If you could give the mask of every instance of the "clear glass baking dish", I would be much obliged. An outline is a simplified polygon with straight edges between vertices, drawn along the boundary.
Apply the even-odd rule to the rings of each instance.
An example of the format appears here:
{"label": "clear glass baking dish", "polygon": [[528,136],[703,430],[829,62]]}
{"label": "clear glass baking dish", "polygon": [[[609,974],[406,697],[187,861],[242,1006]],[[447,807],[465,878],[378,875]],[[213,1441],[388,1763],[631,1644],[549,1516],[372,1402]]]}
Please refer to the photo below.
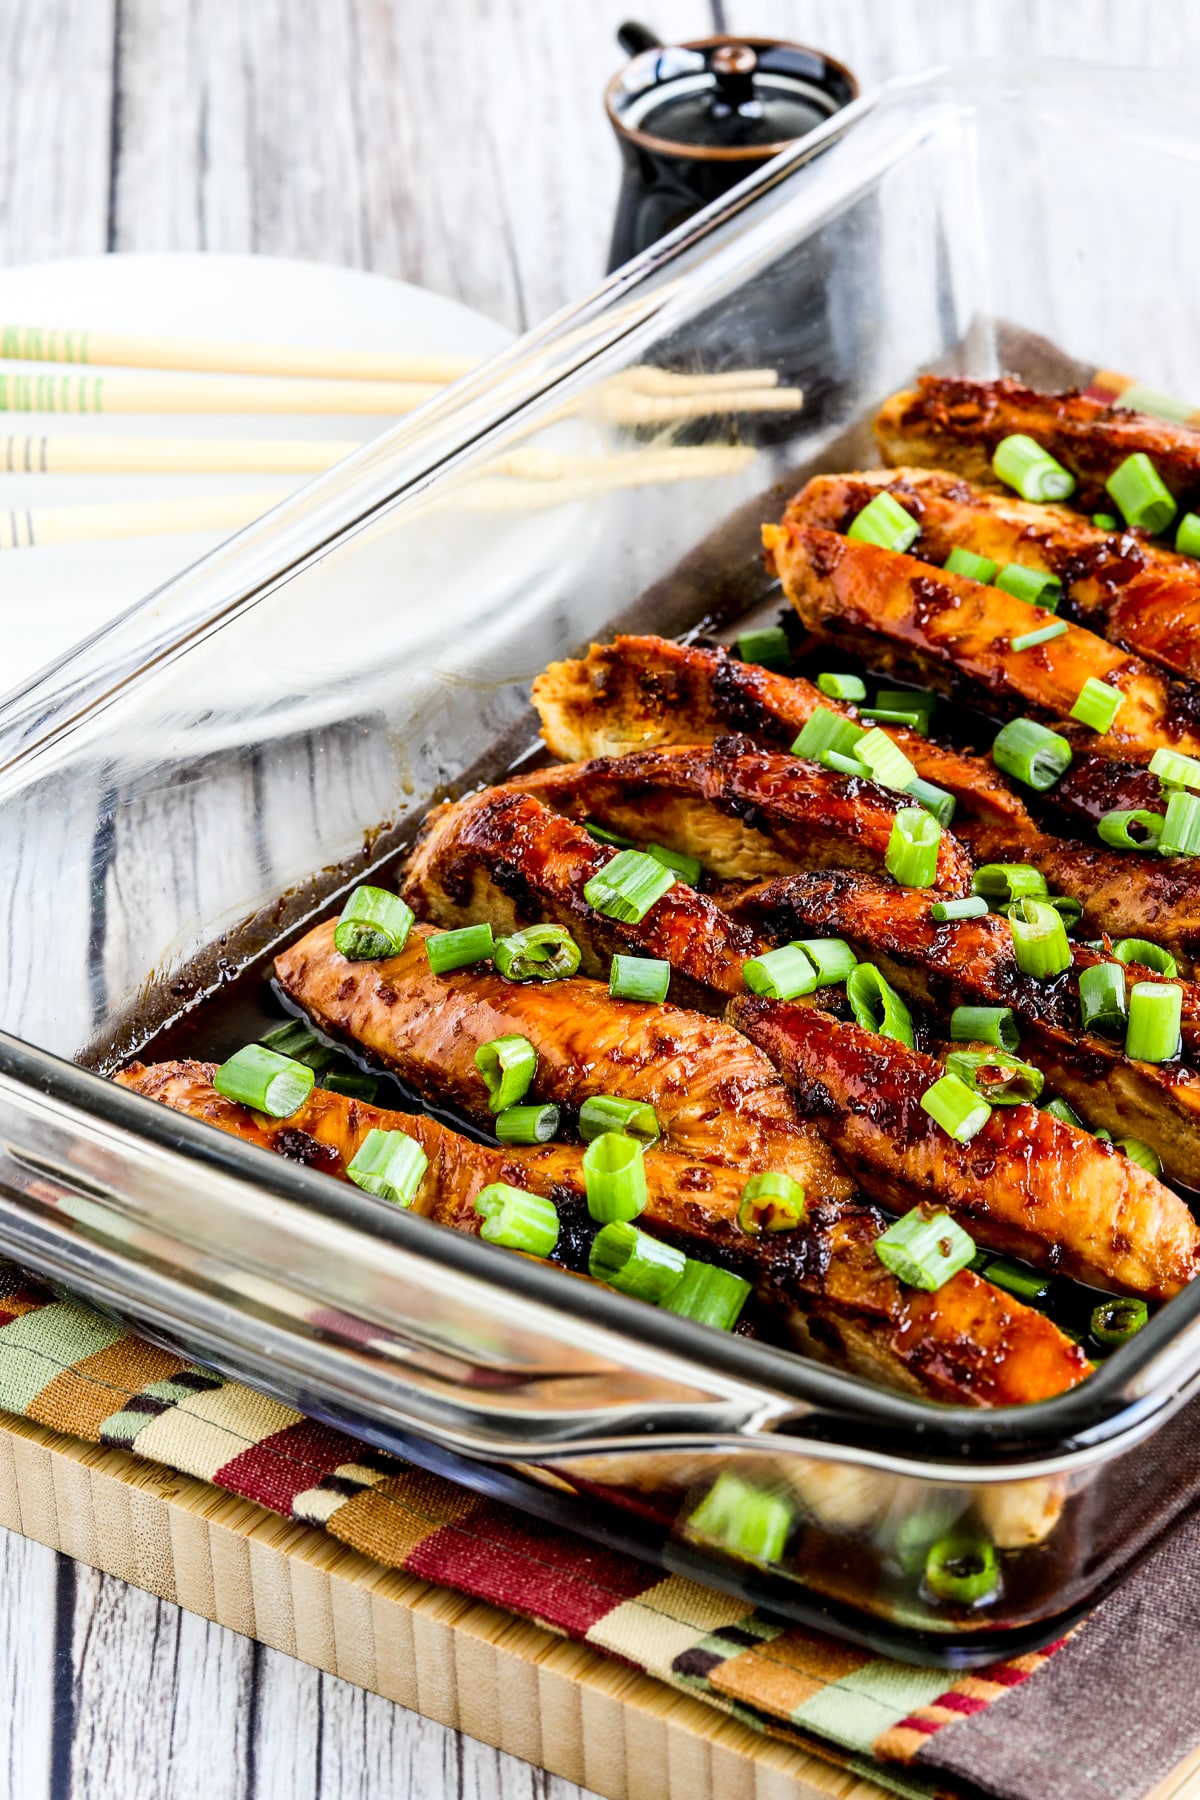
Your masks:
{"label": "clear glass baking dish", "polygon": [[[100,1080],[160,1026],[328,909],[365,870],[389,864],[432,799],[504,770],[531,746],[530,677],[620,621],[674,634],[774,604],[757,551],[758,529],[808,471],[870,458],[867,423],[878,400],[925,368],[1065,380],[1105,364],[1172,391],[1200,392],[1200,339],[1193,316],[1200,253],[1176,223],[1196,183],[1197,95],[1170,78],[1050,62],[939,69],[863,100],[612,280],[78,648],[0,708],[0,834],[5,952],[0,995],[0,1251],[77,1289],[145,1330],[318,1415],[549,1516],[861,1641],[920,1659],[977,1663],[1051,1638],[1142,1552],[1189,1496],[1200,1364],[1200,1291],[1178,1298],[1077,1392],[1031,1408],[988,1413],[933,1406],[748,1340],[713,1333],[435,1227],[182,1118]],[[912,1548],[965,1519],[998,1545],[1003,1583],[984,1604],[948,1609],[922,1590]],[[704,376],[753,367],[805,391],[801,410],[700,414],[649,369]],[[730,1547],[713,1483],[730,1476],[777,1497],[790,1522],[785,1538],[750,1555]]]}

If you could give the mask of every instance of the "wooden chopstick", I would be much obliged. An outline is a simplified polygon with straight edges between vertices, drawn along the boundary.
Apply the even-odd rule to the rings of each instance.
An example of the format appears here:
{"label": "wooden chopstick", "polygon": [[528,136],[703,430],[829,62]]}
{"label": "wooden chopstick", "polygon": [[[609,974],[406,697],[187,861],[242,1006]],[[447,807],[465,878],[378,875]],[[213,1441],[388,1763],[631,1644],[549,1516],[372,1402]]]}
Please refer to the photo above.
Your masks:
{"label": "wooden chopstick", "polygon": [[128,472],[167,473],[309,473],[324,470],[360,446],[360,440],[344,441],[329,439],[249,439],[97,436],[81,435],[0,435],[0,473],[32,474]]}
{"label": "wooden chopstick", "polygon": [[444,391],[437,383],[364,381],[210,375],[198,378],[158,375],[65,376],[0,373],[0,411],[81,414],[118,413],[278,413],[403,415]]}
{"label": "wooden chopstick", "polygon": [[336,349],[325,346],[296,346],[126,334],[0,323],[0,357],[13,360],[274,376],[292,376],[392,382],[449,383],[478,365],[478,359],[451,356],[417,355],[380,351]]}
{"label": "wooden chopstick", "polygon": [[247,525],[287,497],[282,492],[209,496],[176,500],[0,510],[0,551],[115,537],[154,535],[217,529],[231,531]]}

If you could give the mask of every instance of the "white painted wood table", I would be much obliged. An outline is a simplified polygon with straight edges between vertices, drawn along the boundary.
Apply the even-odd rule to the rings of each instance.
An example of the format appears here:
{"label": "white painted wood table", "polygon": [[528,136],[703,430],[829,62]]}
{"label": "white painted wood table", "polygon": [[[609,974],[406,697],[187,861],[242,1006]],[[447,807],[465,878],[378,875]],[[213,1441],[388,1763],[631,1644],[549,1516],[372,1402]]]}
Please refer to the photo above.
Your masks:
{"label": "white painted wood table", "polygon": [[[424,284],[522,329],[595,284],[603,271],[619,164],[600,105],[603,85],[620,60],[613,38],[623,0],[240,0],[0,0],[0,258],[9,263],[103,251],[198,250],[271,253],[362,266]],[[384,1793],[394,1800],[575,1800],[583,1791],[14,1536],[0,1535],[0,1792],[6,1800],[165,1800],[202,1793],[207,1800],[345,1800]],[[864,84],[934,61],[978,52],[1081,54],[1119,63],[1200,67],[1200,11],[1182,0],[757,0],[656,0],[645,11],[662,36],[681,37],[727,28],[798,37],[848,60]]]}

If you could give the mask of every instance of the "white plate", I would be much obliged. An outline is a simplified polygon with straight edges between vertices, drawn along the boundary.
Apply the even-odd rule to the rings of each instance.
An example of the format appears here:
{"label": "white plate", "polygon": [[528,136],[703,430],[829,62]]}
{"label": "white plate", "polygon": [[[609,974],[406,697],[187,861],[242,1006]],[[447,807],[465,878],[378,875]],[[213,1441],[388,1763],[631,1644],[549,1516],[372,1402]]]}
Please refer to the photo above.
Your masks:
{"label": "white plate", "polygon": [[[0,269],[0,317],[4,322],[164,335],[488,357],[512,341],[509,330],[457,303],[408,284],[357,271],[266,257],[179,254],[95,257]],[[212,531],[48,546],[0,552],[0,616],[4,624],[0,691],[9,689],[211,549],[227,533]],[[18,435],[96,433],[142,436],[298,437],[364,441],[394,423],[382,417],[215,415],[109,415],[103,418],[8,413],[0,430]],[[281,494],[302,485],[303,477],[270,475],[0,475],[0,509],[252,491]],[[0,363],[6,369],[37,367]]]}

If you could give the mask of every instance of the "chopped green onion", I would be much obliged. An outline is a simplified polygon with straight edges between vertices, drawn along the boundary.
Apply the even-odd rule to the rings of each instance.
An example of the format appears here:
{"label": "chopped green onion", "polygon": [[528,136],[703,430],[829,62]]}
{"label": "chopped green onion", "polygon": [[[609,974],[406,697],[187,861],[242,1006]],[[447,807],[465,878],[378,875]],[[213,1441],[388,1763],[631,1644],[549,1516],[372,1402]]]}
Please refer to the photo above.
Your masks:
{"label": "chopped green onion", "polygon": [[633,849],[635,845],[634,840],[608,830],[591,822],[586,822],[584,828],[593,841],[599,844],[619,849]]}
{"label": "chopped green onion", "polygon": [[902,1043],[911,1049],[915,1046],[911,1017],[904,1002],[872,964],[859,962],[847,977],[846,992],[855,1021],[865,1029]]}
{"label": "chopped green onion", "polygon": [[846,534],[849,538],[881,547],[894,552],[906,552],[920,534],[920,523],[887,491],[879,493],[860,511]]}
{"label": "chopped green onion", "polygon": [[1170,787],[1200,788],[1200,761],[1196,758],[1161,747],[1154,751],[1149,763],[1149,772],[1158,777],[1162,785]]}
{"label": "chopped green onion", "polygon": [[845,755],[837,751],[828,750],[819,759],[822,765],[833,771],[863,779],[867,778],[869,774],[867,767],[856,757]]}
{"label": "chopped green onion", "polygon": [[938,854],[942,833],[941,827],[933,816],[920,807],[905,807],[898,812],[893,823],[885,856],[885,867],[899,885],[909,888],[921,889],[933,886],[937,876]]}
{"label": "chopped green onion", "polygon": [[291,1020],[265,1034],[260,1041],[264,1046],[291,1060],[304,1063],[319,1075],[337,1060],[338,1052],[320,1039],[307,1023],[301,1020]]}
{"label": "chopped green onion", "polygon": [[857,964],[857,957],[849,945],[841,938],[798,939],[797,947],[803,951],[817,971],[817,986],[824,986],[843,982]]}
{"label": "chopped green onion", "polygon": [[1081,1130],[1087,1130],[1079,1116],[1063,1098],[1057,1098],[1041,1104],[1039,1110],[1053,1117],[1059,1122]]}
{"label": "chopped green onion", "polygon": [[1180,520],[1175,540],[1175,549],[1178,553],[1193,557],[1200,557],[1200,515],[1188,511]]}
{"label": "chopped green onion", "polygon": [[1104,962],[1085,968],[1080,973],[1078,982],[1082,1029],[1114,1036],[1123,1035],[1127,1018],[1126,981],[1123,968],[1118,963]]}
{"label": "chopped green onion", "polygon": [[983,897],[994,908],[1025,897],[1040,898],[1046,896],[1047,888],[1044,876],[1032,865],[1013,863],[988,863],[977,868],[972,879],[972,893]]}
{"label": "chopped green onion", "polygon": [[542,1258],[549,1256],[556,1246],[559,1233],[559,1220],[556,1206],[549,1198],[500,1182],[487,1185],[476,1197],[473,1210],[483,1219],[480,1235],[487,1242]]}
{"label": "chopped green onion", "polygon": [[1119,690],[1108,683],[1089,676],[1085,681],[1070,711],[1072,718],[1100,733],[1104,733],[1110,730],[1124,702],[1124,696]]}
{"label": "chopped green onion", "polygon": [[992,468],[997,477],[1027,501],[1040,502],[1064,500],[1074,492],[1076,483],[1072,474],[1032,438],[1024,434],[1012,434],[1002,439],[997,445],[992,458]]}
{"label": "chopped green onion", "polygon": [[610,967],[609,988],[611,997],[639,1002],[660,1004],[666,1000],[671,976],[671,966],[666,960],[619,954],[613,956]]}
{"label": "chopped green onion", "polygon": [[737,637],[738,654],[743,662],[770,668],[783,668],[789,663],[791,652],[787,634],[783,627],[778,625],[744,632]]}
{"label": "chopped green onion", "polygon": [[1091,1134],[1096,1140],[1111,1144],[1113,1140],[1111,1134],[1105,1129],[1099,1128],[1094,1131]]}
{"label": "chopped green onion", "polygon": [[913,800],[934,818],[942,828],[948,828],[953,818],[957,804],[955,796],[938,786],[918,777],[903,790],[908,797]]}
{"label": "chopped green onion", "polygon": [[486,922],[432,935],[425,940],[428,963],[432,972],[439,975],[492,957],[495,947],[492,925]]}
{"label": "chopped green onion", "polygon": [[800,945],[792,943],[745,961],[742,966],[743,979],[751,992],[778,1000],[788,1000],[814,991],[818,985],[818,972]]}
{"label": "chopped green onion", "polygon": [[857,742],[854,753],[867,768],[872,779],[887,787],[903,792],[917,776],[916,768],[907,756],[881,728],[873,727]]}
{"label": "chopped green onion", "polygon": [[540,923],[499,939],[495,945],[493,959],[495,969],[505,980],[515,983],[556,981],[574,975],[580,966],[581,954],[579,947],[565,926]]}
{"label": "chopped green onion", "polygon": [[947,1073],[956,1077],[973,1092],[994,1105],[1015,1105],[1036,1103],[1044,1085],[1044,1078],[1040,1070],[1000,1049],[988,1051],[961,1050],[950,1052],[944,1061]]}
{"label": "chopped green onion", "polygon": [[937,1599],[961,1606],[975,1606],[995,1595],[1000,1579],[995,1548],[985,1539],[952,1535],[940,1540],[931,1547],[926,1558],[924,1578],[925,1586]]}
{"label": "chopped green onion", "polygon": [[324,1090],[371,1105],[377,1102],[382,1084],[380,1078],[354,1069],[334,1069],[323,1075],[321,1084]]}
{"label": "chopped green onion", "polygon": [[909,714],[917,713],[923,722],[917,727],[924,735],[928,734],[929,724],[937,704],[937,695],[930,690],[919,688],[896,689],[880,688],[876,694],[874,705],[877,710]]}
{"label": "chopped green onion", "polygon": [[993,560],[976,554],[964,548],[956,547],[951,552],[944,565],[945,571],[987,585],[991,584],[1000,566]]}
{"label": "chopped green onion", "polygon": [[1140,411],[1176,423],[1189,424],[1194,412],[1189,402],[1164,393],[1140,382],[1133,382],[1114,399],[1113,404],[1116,408]]}
{"label": "chopped green onion", "polygon": [[643,1144],[634,1137],[606,1130],[591,1141],[582,1159],[588,1209],[591,1217],[601,1224],[632,1220],[644,1210],[648,1197]]}
{"label": "chopped green onion", "polygon": [[598,1231],[590,1247],[588,1270],[592,1277],[632,1297],[658,1306],[681,1280],[687,1260],[684,1252],[654,1238],[624,1220],[614,1220]]}
{"label": "chopped green onion", "polygon": [[413,911],[398,895],[376,887],[363,886],[354,889],[346,901],[335,929],[334,940],[336,950],[348,960],[377,960],[399,954],[403,949],[415,919]]}
{"label": "chopped green onion", "polygon": [[1028,718],[1012,720],[1000,730],[992,746],[993,761],[1001,771],[1040,791],[1048,791],[1065,772],[1073,759],[1070,743],[1059,734]]}
{"label": "chopped green onion", "polygon": [[510,1033],[480,1045],[475,1053],[474,1061],[488,1088],[490,1109],[493,1114],[501,1113],[521,1100],[532,1083],[537,1068],[537,1054],[532,1044],[522,1036]]}
{"label": "chopped green onion", "polygon": [[936,924],[962,920],[986,915],[989,909],[987,901],[981,896],[974,895],[970,897],[934,902],[931,908],[931,917]]}
{"label": "chopped green onion", "polygon": [[721,1330],[732,1330],[751,1291],[751,1283],[725,1269],[688,1257],[681,1279],[661,1303],[665,1310]]}
{"label": "chopped green onion", "polygon": [[[936,1291],[971,1262],[976,1252],[974,1241],[944,1210],[930,1212],[919,1206],[891,1223],[875,1241],[875,1252],[880,1262],[899,1280],[908,1285],[928,1291]],[[969,1096],[973,1106],[981,1105],[973,1096]],[[986,1116],[989,1109],[984,1105],[982,1109]]]}
{"label": "chopped green onion", "polygon": [[1048,904],[1059,914],[1065,929],[1069,934],[1079,923],[1083,914],[1083,907],[1081,902],[1073,896],[1054,895],[1049,897]]}
{"label": "chopped green onion", "polygon": [[1067,623],[1061,620],[1056,620],[1036,630],[1013,637],[1010,641],[1010,649],[1014,652],[1022,652],[1058,638],[1067,633]]}
{"label": "chopped green onion", "polygon": [[1130,1059],[1158,1063],[1173,1060],[1179,1052],[1182,1003],[1182,989],[1177,984],[1160,982],[1136,982],[1129,993],[1125,1053]]}
{"label": "chopped green onion", "polygon": [[622,850],[584,886],[584,899],[600,913],[623,923],[639,923],[675,883],[675,874],[654,857],[638,851]]}
{"label": "chopped green onion", "polygon": [[1091,523],[1098,529],[1110,533],[1116,530],[1119,522],[1116,516],[1107,512],[1097,512],[1092,515]]}
{"label": "chopped green onion", "polygon": [[713,1486],[687,1521],[687,1535],[709,1540],[737,1556],[762,1564],[776,1563],[782,1557],[793,1522],[792,1508],[785,1497],[756,1487],[726,1470],[720,1474]]}
{"label": "chopped green onion", "polygon": [[1124,1152],[1129,1158],[1155,1177],[1160,1176],[1162,1171],[1161,1159],[1150,1144],[1133,1137],[1116,1140],[1116,1147]]}
{"label": "chopped green onion", "polygon": [[646,853],[675,874],[682,882],[694,888],[698,887],[703,875],[703,865],[700,859],[668,848],[660,845],[651,843],[646,845]]}
{"label": "chopped green onion", "polygon": [[869,707],[864,706],[859,708],[859,714],[862,719],[869,720],[875,725],[902,726],[915,732],[923,734],[925,729],[924,715],[915,709],[883,708],[877,706]]}
{"label": "chopped green onion", "polygon": [[529,1103],[510,1106],[495,1118],[495,1133],[500,1142],[527,1145],[547,1143],[555,1137],[559,1129],[560,1115],[558,1107],[552,1104]]}
{"label": "chopped green onion", "polygon": [[1200,796],[1183,790],[1170,793],[1156,849],[1161,856],[1177,855],[1194,856],[1200,853]]}
{"label": "chopped green onion", "polygon": [[1178,973],[1177,962],[1173,955],[1163,947],[1148,940],[1134,937],[1115,940],[1112,946],[1112,955],[1123,964],[1136,963],[1168,978],[1175,978]]}
{"label": "chopped green onion", "polygon": [[1017,965],[1022,974],[1038,979],[1052,978],[1071,966],[1071,952],[1063,919],[1053,907],[1044,901],[1027,898],[1012,903],[1008,914]]}
{"label": "chopped green onion", "polygon": [[1138,1333],[1148,1323],[1149,1311],[1145,1301],[1130,1297],[1114,1297],[1103,1302],[1092,1311],[1090,1323],[1092,1335],[1101,1346],[1114,1347],[1126,1342]]}
{"label": "chopped green onion", "polygon": [[579,1112],[579,1132],[584,1141],[589,1143],[607,1132],[633,1138],[646,1145],[653,1144],[662,1133],[654,1107],[649,1103],[601,1093],[584,1100]]}
{"label": "chopped green onion", "polygon": [[[1153,850],[1159,842],[1164,822],[1163,816],[1144,809],[1114,809],[1103,815],[1097,826],[1098,834],[1102,842],[1113,848]],[[1144,834],[1138,838],[1133,835],[1135,829]]]}
{"label": "chopped green onion", "polygon": [[315,1082],[315,1073],[311,1066],[294,1060],[262,1045],[244,1046],[219,1067],[213,1079],[213,1087],[223,1096],[272,1117],[283,1118],[292,1116],[309,1097]]}
{"label": "chopped green onion", "polygon": [[938,1079],[921,1095],[920,1104],[924,1111],[953,1138],[960,1143],[969,1142],[987,1122],[991,1112],[990,1104],[952,1073]]}
{"label": "chopped green onion", "polygon": [[1128,525],[1155,535],[1165,531],[1175,517],[1177,510],[1176,502],[1151,460],[1145,453],[1135,453],[1126,458],[1106,481],[1105,487]]}
{"label": "chopped green onion", "polygon": [[842,754],[853,753],[857,743],[865,734],[864,728],[858,725],[852,719],[823,706],[814,709],[791,746],[791,753],[802,758],[820,761],[828,751],[836,751]]}
{"label": "chopped green onion", "polygon": [[1056,612],[1062,596],[1062,584],[1059,579],[1045,572],[1032,569],[1016,562],[1006,565],[996,576],[994,586],[1032,607],[1037,607],[1050,612]]}
{"label": "chopped green onion", "polygon": [[856,702],[864,700],[866,696],[866,685],[860,677],[849,673],[822,672],[817,677],[816,684],[819,691],[828,697],[850,702]]}
{"label": "chopped green onion", "polygon": [[785,1173],[768,1171],[751,1177],[744,1186],[737,1217],[740,1230],[751,1235],[768,1234],[795,1229],[802,1223],[806,1215],[805,1190],[801,1184]]}
{"label": "chopped green onion", "polygon": [[950,1022],[951,1040],[957,1042],[985,1042],[1011,1053],[1018,1049],[1020,1040],[1018,1024],[1011,1008],[962,1005],[954,1008]]}
{"label": "chopped green onion", "polygon": [[352,1160],[346,1166],[346,1173],[350,1180],[365,1191],[404,1208],[410,1207],[415,1200],[428,1164],[427,1154],[419,1143],[402,1131],[375,1128],[369,1131]]}
{"label": "chopped green onion", "polygon": [[1011,1259],[1003,1257],[988,1258],[983,1272],[988,1281],[1012,1294],[1027,1305],[1045,1297],[1050,1287],[1050,1278],[1044,1273]]}

